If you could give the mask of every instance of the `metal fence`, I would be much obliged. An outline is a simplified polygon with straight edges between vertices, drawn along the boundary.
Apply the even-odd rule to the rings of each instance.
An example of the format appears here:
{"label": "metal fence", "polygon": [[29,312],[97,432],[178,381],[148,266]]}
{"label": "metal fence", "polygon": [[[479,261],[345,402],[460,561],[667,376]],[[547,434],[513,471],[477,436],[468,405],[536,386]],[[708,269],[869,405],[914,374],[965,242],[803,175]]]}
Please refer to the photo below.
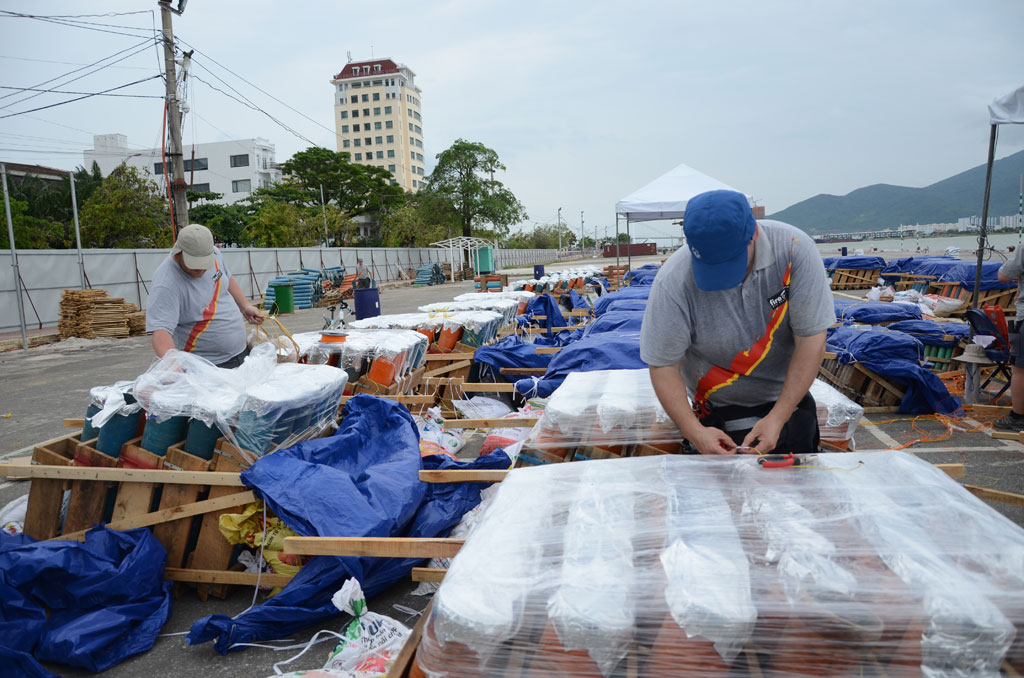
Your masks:
{"label": "metal fence", "polygon": [[[453,255],[458,259],[460,252],[436,248],[246,248],[226,248],[221,250],[227,267],[248,296],[255,298],[265,291],[267,282],[281,274],[304,268],[318,269],[340,265],[354,273],[357,256],[370,268],[375,279],[382,282],[402,279],[405,272],[431,262],[444,263]],[[17,254],[21,278],[21,289],[27,328],[56,325],[59,318],[59,303],[63,289],[81,289],[81,276],[77,250],[19,250]],[[121,297],[145,309],[153,272],[168,254],[168,250],[139,249],[135,250],[82,250],[87,287],[105,289],[111,297]],[[20,328],[12,259],[9,252],[0,252],[0,332],[16,331]],[[497,250],[496,268],[527,266],[554,261],[556,250]]]}

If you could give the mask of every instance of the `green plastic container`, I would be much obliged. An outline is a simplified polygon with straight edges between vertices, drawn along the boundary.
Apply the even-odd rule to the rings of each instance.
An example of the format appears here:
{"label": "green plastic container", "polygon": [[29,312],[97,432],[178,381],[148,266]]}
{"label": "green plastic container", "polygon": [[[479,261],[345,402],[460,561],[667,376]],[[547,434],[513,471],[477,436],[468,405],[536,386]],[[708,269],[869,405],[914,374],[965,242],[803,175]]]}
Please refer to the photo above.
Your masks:
{"label": "green plastic container", "polygon": [[284,314],[294,312],[294,296],[293,291],[294,283],[277,283],[272,284],[275,294],[274,299],[278,308],[278,312]]}
{"label": "green plastic container", "polygon": [[[481,274],[491,273],[494,272],[494,258],[493,247],[485,246],[476,251],[478,265],[478,269]],[[480,291],[486,291],[486,288],[485,288]],[[482,282],[481,285],[486,284]]]}

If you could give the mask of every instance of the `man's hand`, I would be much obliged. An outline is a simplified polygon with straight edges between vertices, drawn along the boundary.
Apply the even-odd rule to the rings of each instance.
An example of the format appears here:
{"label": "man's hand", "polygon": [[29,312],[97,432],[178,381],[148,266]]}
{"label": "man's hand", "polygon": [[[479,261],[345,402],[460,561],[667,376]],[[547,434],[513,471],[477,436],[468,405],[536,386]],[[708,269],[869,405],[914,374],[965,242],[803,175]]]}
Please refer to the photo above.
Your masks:
{"label": "man's hand", "polygon": [[260,311],[253,304],[247,304],[240,306],[240,310],[246,321],[250,324],[260,324],[264,321],[264,317]]}
{"label": "man's hand", "polygon": [[772,452],[775,448],[783,426],[786,423],[770,415],[759,420],[744,438],[742,445],[745,447],[755,448],[757,452],[765,454]]}
{"label": "man's hand", "polygon": [[736,445],[728,435],[723,431],[714,427],[707,427],[701,425],[696,434],[689,438],[690,443],[702,454],[708,454],[723,455],[734,454],[737,452]]}

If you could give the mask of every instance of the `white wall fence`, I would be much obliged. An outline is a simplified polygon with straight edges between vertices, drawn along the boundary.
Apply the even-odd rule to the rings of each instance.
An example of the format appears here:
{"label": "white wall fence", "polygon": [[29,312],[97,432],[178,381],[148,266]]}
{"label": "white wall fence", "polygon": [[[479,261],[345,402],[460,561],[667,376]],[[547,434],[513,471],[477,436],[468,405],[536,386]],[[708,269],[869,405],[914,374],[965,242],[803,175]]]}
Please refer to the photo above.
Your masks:
{"label": "white wall fence", "polygon": [[[254,299],[266,290],[267,282],[280,275],[303,268],[318,269],[342,265],[352,274],[355,270],[357,256],[361,257],[378,282],[400,280],[400,271],[417,268],[431,262],[442,263],[449,261],[449,250],[436,248],[310,248],[243,249],[227,248],[222,250],[225,262],[245,293]],[[21,289],[27,329],[56,325],[59,318],[59,303],[63,289],[81,289],[78,255],[76,250],[19,250],[17,254],[22,282]],[[154,270],[168,255],[168,250],[139,249],[133,250],[83,249],[84,266],[88,287],[106,290],[111,297],[120,297],[145,309]],[[14,271],[9,250],[0,253],[0,333],[19,330],[19,322]],[[556,258],[556,250],[498,250],[497,268],[528,266],[550,262]],[[462,252],[455,250],[454,255],[458,262]]]}

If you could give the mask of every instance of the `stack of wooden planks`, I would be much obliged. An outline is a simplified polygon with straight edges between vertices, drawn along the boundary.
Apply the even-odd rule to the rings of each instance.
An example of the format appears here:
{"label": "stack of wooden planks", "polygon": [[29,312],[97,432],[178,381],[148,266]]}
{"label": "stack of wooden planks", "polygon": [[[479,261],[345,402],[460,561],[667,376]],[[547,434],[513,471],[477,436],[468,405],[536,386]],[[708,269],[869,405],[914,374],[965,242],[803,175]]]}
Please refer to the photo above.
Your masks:
{"label": "stack of wooden planks", "polygon": [[[130,336],[140,336],[146,334],[146,312],[144,311],[135,310],[126,314]],[[134,306],[133,304],[129,304],[130,306]]]}
{"label": "stack of wooden planks", "polygon": [[[124,299],[108,297],[106,291],[101,289],[85,290],[69,290],[64,290],[60,304],[59,330],[61,338],[76,337],[88,338],[105,337],[123,338],[129,336],[129,314],[137,313],[138,309],[134,304],[126,303]],[[145,321],[143,316],[142,323],[143,333]]]}

